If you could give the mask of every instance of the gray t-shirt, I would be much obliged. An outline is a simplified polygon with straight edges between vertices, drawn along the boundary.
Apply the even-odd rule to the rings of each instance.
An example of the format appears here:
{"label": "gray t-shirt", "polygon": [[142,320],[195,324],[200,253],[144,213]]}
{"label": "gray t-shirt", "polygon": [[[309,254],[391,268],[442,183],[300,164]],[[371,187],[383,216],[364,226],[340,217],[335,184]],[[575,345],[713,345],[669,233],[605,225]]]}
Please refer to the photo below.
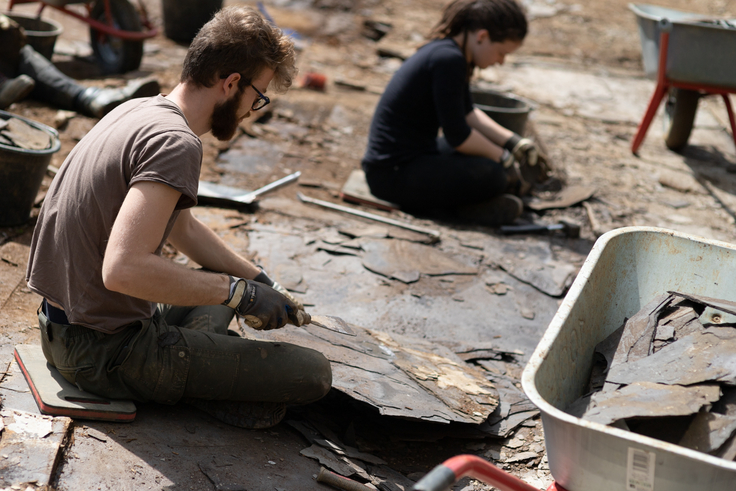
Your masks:
{"label": "gray t-shirt", "polygon": [[156,306],[151,302],[107,290],[102,281],[102,264],[111,229],[131,185],[144,180],[163,183],[182,193],[156,252],[160,253],[180,210],[195,206],[202,158],[202,143],[189,127],[183,113],[176,104],[160,95],[152,98],[136,99],[119,106],[100,121],[72,150],[52,183],[44,201],[33,236],[26,278],[32,291],[62,306],[70,322],[109,333],[115,332],[127,324],[153,316]]}

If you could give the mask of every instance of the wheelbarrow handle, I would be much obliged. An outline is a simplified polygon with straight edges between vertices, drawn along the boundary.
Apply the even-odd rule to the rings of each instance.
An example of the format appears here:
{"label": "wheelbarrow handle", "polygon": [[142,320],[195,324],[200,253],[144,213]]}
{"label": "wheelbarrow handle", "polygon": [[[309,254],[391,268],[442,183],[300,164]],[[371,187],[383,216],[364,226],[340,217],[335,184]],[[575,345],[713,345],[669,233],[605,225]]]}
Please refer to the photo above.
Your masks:
{"label": "wheelbarrow handle", "polygon": [[[451,458],[436,467],[413,486],[412,491],[445,491],[453,484],[464,477],[469,476],[491,485],[502,491],[540,491],[516,477],[505,472],[489,462],[474,455],[460,455]],[[547,491],[557,490],[565,491],[554,483]]]}

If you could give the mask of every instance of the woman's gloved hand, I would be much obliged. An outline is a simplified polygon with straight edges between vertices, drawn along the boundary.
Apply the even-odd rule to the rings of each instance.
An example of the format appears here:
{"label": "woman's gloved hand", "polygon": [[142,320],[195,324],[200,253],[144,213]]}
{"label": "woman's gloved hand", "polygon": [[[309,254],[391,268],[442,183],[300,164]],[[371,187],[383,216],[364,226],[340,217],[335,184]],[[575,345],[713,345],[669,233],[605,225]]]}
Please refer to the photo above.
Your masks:
{"label": "woman's gloved hand", "polygon": [[298,309],[304,311],[304,306],[284,287],[279,283],[269,277],[265,271],[261,267],[261,271],[254,279],[254,281],[265,284],[269,286],[280,293],[285,296],[295,304],[297,305]]}
{"label": "woman's gloved hand", "polygon": [[511,153],[522,168],[525,166],[533,166],[537,165],[539,154],[536,144],[530,139],[521,137],[520,135],[515,134],[502,146]]}
{"label": "woman's gloved hand", "polygon": [[504,149],[499,162],[503,165],[504,169],[509,169],[514,166],[515,162],[515,157],[508,149]]}
{"label": "woman's gloved hand", "polygon": [[234,308],[236,312],[248,326],[258,330],[271,330],[283,327],[287,322],[297,326],[307,324],[312,321],[310,315],[303,310],[300,310],[294,302],[274,289],[258,282],[230,276],[230,296],[223,304]]}
{"label": "woman's gloved hand", "polygon": [[531,185],[524,179],[524,176],[518,162],[513,161],[511,165],[505,169],[505,174],[507,182],[504,194],[511,194],[522,197],[528,194],[531,189]]}

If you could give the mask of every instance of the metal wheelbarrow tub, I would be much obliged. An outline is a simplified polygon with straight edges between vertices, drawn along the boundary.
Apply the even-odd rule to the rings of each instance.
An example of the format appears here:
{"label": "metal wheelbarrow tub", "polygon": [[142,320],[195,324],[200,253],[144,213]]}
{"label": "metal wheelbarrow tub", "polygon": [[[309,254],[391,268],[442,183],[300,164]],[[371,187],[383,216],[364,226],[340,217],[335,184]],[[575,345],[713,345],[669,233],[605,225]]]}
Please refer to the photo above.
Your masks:
{"label": "metal wheelbarrow tub", "polygon": [[733,491],[736,486],[736,464],[699,452],[620,429],[584,420],[565,413],[563,409],[583,394],[590,374],[595,346],[658,294],[673,290],[732,300],[736,288],[736,245],[657,228],[643,227],[627,227],[608,232],[598,239],[522,374],[522,383],[525,393],[541,412],[550,469],[555,482],[569,491],[647,490],[652,491]]}
{"label": "metal wheelbarrow tub", "polygon": [[646,4],[629,4],[630,10],[637,16],[645,74],[651,78],[656,78],[658,70],[660,35],[660,21],[665,18],[672,23],[667,58],[666,76],[675,81],[716,86],[726,88],[736,88],[736,65],[733,61],[733,54],[736,50],[736,19],[730,21],[709,16],[684,12],[677,10]]}

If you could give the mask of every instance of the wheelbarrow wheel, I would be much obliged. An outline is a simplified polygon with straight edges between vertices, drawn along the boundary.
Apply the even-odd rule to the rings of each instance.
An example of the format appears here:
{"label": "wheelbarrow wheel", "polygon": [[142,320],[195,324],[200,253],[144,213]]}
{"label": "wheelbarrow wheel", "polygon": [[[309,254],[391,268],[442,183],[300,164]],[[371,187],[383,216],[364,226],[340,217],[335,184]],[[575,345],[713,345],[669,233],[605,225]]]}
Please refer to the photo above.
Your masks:
{"label": "wheelbarrow wheel", "polygon": [[664,120],[665,142],[667,147],[672,150],[677,151],[681,150],[686,146],[693,127],[700,94],[696,91],[684,89],[672,88],[669,93],[665,108]]}
{"label": "wheelbarrow wheel", "polygon": [[[143,54],[143,41],[129,41],[109,35],[94,28],[90,27],[90,40],[95,55],[104,73],[123,73],[137,69],[140,65]],[[135,7],[127,0],[109,0],[111,14],[114,27],[121,30],[139,32],[143,30],[139,15]],[[97,0],[89,16],[98,21],[107,24],[104,0]]]}

